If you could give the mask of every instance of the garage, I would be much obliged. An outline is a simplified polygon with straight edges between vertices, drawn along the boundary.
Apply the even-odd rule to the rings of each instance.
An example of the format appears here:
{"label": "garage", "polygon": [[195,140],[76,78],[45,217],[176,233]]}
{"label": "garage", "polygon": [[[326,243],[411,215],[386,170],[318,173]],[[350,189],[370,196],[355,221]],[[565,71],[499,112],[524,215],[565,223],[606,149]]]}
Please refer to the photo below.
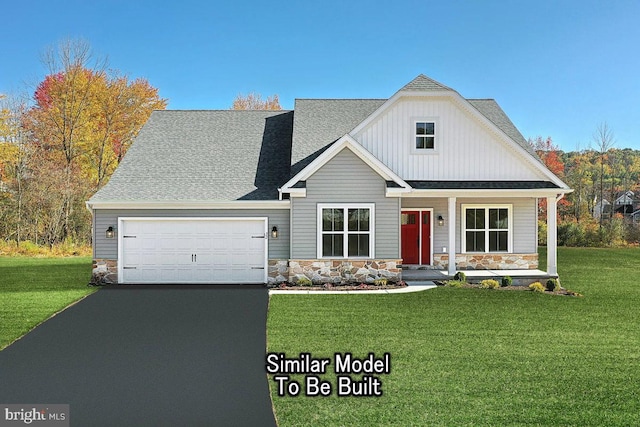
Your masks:
{"label": "garage", "polygon": [[267,218],[118,218],[118,271],[119,283],[132,284],[151,284],[156,283],[179,284],[205,284],[266,283],[267,247]]}

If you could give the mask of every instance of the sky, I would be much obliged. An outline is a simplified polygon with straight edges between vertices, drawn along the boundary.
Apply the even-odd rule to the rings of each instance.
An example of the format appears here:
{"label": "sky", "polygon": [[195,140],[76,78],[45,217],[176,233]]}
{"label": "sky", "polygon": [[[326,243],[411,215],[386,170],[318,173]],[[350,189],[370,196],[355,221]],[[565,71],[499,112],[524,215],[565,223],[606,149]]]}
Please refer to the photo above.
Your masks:
{"label": "sky", "polygon": [[255,1],[225,0],[162,2],[156,1],[26,0],[5,2],[0,29],[0,94],[30,94],[47,73],[41,55],[66,39],[83,39],[91,44],[95,58],[108,59],[109,67],[133,78],[146,78],[169,102],[169,109],[229,109],[236,95],[256,92],[266,96],[278,94],[283,109],[293,109],[295,98],[388,98],[419,74],[426,75],[458,91],[465,98],[494,98],[526,138],[549,137],[564,151],[595,147],[593,134],[604,121],[614,131],[615,147],[640,149],[640,136],[635,133],[640,117],[640,0],[540,0],[526,1],[396,0],[392,1],[330,0],[315,2],[288,0]]}

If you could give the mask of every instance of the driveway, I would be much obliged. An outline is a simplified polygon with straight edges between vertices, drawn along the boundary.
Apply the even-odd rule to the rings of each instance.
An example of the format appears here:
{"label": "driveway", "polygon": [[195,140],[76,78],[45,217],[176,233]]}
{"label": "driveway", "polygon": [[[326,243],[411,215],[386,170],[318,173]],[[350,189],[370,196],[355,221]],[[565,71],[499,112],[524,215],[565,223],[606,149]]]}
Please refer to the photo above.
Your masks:
{"label": "driveway", "polygon": [[246,286],[159,286],[124,286],[104,288],[52,318],[0,353],[0,403],[37,404],[69,404],[71,426],[275,426],[265,369],[266,319],[269,294],[264,287]]}

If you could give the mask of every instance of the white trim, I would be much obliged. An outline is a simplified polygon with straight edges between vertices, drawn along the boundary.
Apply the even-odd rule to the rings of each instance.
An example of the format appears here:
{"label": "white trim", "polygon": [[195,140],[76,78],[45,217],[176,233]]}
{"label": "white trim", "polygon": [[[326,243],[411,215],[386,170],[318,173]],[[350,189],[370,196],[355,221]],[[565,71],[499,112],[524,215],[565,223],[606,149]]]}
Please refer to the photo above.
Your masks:
{"label": "white trim", "polygon": [[[460,241],[461,246],[460,253],[468,254],[479,253],[486,254],[513,253],[513,204],[465,204],[461,204],[460,223],[461,230]],[[466,248],[466,209],[485,209],[485,222],[484,226],[485,236],[485,250],[481,252],[467,251]],[[507,251],[489,251],[489,237],[490,227],[488,227],[489,218],[488,209],[507,209],[508,219],[508,228],[505,230],[508,232]]]}
{"label": "white trim", "polygon": [[[439,117],[411,117],[410,121],[412,132],[412,144],[409,152],[414,155],[431,155],[438,154],[441,141],[439,136],[440,122]],[[434,123],[434,134],[432,135],[434,139],[434,147],[430,149],[428,148],[416,148],[416,139],[419,135],[416,132],[416,127],[417,123]],[[422,135],[427,137],[430,135]]]}
{"label": "white trim", "polygon": [[290,209],[290,200],[273,200],[265,201],[239,200],[237,201],[97,201],[95,202],[87,201],[86,206],[90,209]]}
{"label": "white trim", "polygon": [[[433,265],[433,261],[434,249],[433,245],[434,237],[434,208],[401,208],[401,214],[404,212],[419,212],[420,224],[418,232],[419,238],[419,265],[429,265]],[[429,223],[430,231],[429,239],[430,241],[430,255],[429,253],[430,261],[428,264],[425,264],[422,258],[422,246],[423,242],[422,237],[422,213],[426,211],[430,212],[430,225]],[[400,246],[401,258],[402,256],[402,245],[400,240]],[[400,220],[401,225],[402,227],[402,223]]]}
{"label": "white trim", "polygon": [[393,181],[402,187],[398,190],[410,191],[411,187],[390,169],[376,158],[349,135],[347,134],[341,138],[292,178],[287,183],[282,186],[281,191],[294,194],[297,193],[296,196],[302,196],[302,190],[304,190],[306,196],[306,189],[297,189],[292,187],[298,182],[306,180],[345,148],[352,152],[383,178],[388,181]]}
{"label": "white trim", "polygon": [[[375,203],[319,203],[316,205],[317,213],[316,231],[317,251],[317,259],[371,259],[375,258]],[[348,215],[344,215],[344,229],[342,232],[345,237],[343,240],[343,257],[333,256],[326,257],[322,255],[322,237],[323,233],[322,226],[322,209],[341,209],[345,210],[352,209],[369,209],[370,213],[369,219],[370,229],[368,232],[369,236],[369,256],[363,257],[348,257]]]}
{"label": "white trim", "polygon": [[265,237],[264,242],[264,268],[263,283],[267,283],[268,277],[268,256],[269,248],[268,217],[117,217],[117,236],[118,240],[117,245],[117,264],[118,284],[123,283],[123,269],[124,265],[123,260],[123,239],[124,233],[120,230],[123,230],[123,223],[126,221],[232,221],[237,220],[263,221],[264,225],[264,233]]}

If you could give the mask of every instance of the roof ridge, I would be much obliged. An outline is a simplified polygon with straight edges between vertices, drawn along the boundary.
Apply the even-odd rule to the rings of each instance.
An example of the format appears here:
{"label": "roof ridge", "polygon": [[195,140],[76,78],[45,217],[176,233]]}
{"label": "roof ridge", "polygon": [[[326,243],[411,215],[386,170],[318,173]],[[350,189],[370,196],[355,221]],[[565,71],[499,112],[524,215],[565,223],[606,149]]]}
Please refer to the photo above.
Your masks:
{"label": "roof ridge", "polygon": [[442,90],[453,91],[455,90],[423,74],[420,74],[400,89],[399,91],[433,91]]}

